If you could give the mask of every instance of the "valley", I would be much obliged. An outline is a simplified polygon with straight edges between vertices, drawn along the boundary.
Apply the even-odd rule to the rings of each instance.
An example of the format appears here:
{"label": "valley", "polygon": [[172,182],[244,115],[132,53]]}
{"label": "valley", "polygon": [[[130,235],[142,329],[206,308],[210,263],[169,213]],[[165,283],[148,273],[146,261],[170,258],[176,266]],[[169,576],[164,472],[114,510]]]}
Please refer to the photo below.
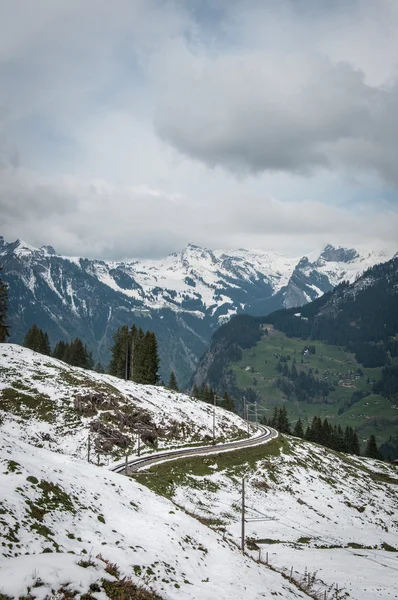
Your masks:
{"label": "valley", "polygon": [[[254,347],[242,351],[242,360],[231,362],[229,367],[239,389],[250,389],[257,399],[259,416],[271,417],[274,406],[286,406],[292,425],[301,417],[305,427],[314,415],[329,419],[334,424],[353,427],[358,433],[364,443],[371,433],[375,433],[379,443],[396,434],[398,427],[398,404],[373,392],[371,385],[381,377],[381,368],[367,368],[357,362],[353,353],[348,352],[341,347],[326,344],[317,340],[308,341],[292,338],[268,325],[262,325],[268,332]],[[325,383],[327,395],[318,395],[299,400],[292,389],[284,388],[280,383],[285,373],[291,372],[293,363],[298,373],[310,374]],[[307,350],[310,345],[313,349],[313,353]]]}

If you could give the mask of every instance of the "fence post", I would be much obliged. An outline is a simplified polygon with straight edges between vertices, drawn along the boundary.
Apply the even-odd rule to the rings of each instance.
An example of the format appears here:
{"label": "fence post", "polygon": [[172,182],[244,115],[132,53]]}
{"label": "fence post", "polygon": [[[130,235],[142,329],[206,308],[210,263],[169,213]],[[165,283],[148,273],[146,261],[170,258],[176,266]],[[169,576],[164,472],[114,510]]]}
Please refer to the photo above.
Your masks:
{"label": "fence post", "polygon": [[292,581],[293,571],[293,567],[292,565],[290,572],[290,581]]}
{"label": "fence post", "polygon": [[268,566],[268,550],[266,553],[266,563]]}
{"label": "fence post", "polygon": [[125,473],[127,476],[128,472],[128,452],[126,452],[125,459]]}

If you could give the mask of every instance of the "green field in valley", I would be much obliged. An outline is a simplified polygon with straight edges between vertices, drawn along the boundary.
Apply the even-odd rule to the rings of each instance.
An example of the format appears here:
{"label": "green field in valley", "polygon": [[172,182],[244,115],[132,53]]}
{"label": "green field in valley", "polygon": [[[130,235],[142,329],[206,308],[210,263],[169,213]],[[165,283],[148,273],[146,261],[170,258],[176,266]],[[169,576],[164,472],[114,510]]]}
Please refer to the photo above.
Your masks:
{"label": "green field in valley", "polygon": [[[258,415],[269,417],[274,407],[286,406],[292,425],[301,417],[305,424],[315,415],[328,418],[334,424],[348,425],[355,428],[363,442],[371,433],[375,433],[378,443],[383,442],[391,435],[396,435],[398,428],[398,407],[389,400],[372,392],[372,384],[381,377],[381,368],[365,368],[355,360],[355,356],[341,347],[326,344],[319,341],[307,341],[290,337],[268,325],[264,325],[265,332],[261,340],[252,348],[242,351],[242,359],[229,365],[235,376],[237,387],[242,388],[250,388],[256,393],[258,400]],[[282,375],[277,368],[278,364],[287,366],[290,371],[294,362],[298,373],[302,371],[329,384],[329,394],[311,398],[307,401],[299,401],[295,394],[285,395],[278,385],[278,380]],[[354,392],[362,392],[366,395],[349,407]],[[308,346],[315,347],[315,353],[308,353]]]}

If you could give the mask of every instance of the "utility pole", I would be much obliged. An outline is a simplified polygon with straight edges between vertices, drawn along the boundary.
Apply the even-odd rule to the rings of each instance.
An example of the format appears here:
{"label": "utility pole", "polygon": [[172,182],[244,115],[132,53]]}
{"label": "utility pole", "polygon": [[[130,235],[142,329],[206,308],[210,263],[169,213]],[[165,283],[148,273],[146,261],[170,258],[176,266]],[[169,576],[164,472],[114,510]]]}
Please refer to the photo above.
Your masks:
{"label": "utility pole", "polygon": [[91,444],[91,437],[92,436],[88,435],[88,442],[87,459],[89,463],[90,461]]}
{"label": "utility pole", "polygon": [[246,406],[246,414],[247,428],[247,432],[248,436],[250,435],[249,424],[249,407],[247,403]]}
{"label": "utility pole", "polygon": [[245,546],[245,479],[243,476],[242,481],[242,497],[241,518],[241,551],[244,552]]}
{"label": "utility pole", "polygon": [[215,445],[215,417],[216,399],[216,395],[214,395],[213,412],[213,445]]}
{"label": "utility pole", "polygon": [[137,455],[139,458],[140,454],[140,435],[138,432],[138,442]]}
{"label": "utility pole", "polygon": [[128,450],[126,450],[125,461],[125,473],[127,476],[128,472]]}

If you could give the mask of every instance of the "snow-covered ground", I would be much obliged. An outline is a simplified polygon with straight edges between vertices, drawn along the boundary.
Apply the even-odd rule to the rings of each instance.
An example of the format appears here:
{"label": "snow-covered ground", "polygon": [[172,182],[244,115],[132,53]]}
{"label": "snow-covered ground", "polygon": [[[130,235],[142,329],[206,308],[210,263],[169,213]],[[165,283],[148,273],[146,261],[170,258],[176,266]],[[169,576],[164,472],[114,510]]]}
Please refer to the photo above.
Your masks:
{"label": "snow-covered ground", "polygon": [[[54,592],[64,585],[71,591],[78,591],[77,599],[95,582],[99,582],[103,577],[113,580],[105,570],[105,560],[116,564],[122,578],[125,574],[138,582],[149,584],[163,599],[216,600],[223,598],[231,600],[270,598],[274,596],[282,599],[303,598],[307,597],[278,574],[242,555],[236,547],[171,503],[132,480],[68,456],[33,447],[8,434],[0,433],[0,498],[1,504],[0,529],[3,544],[0,548],[0,593],[13,598],[30,594],[34,598],[57,597]],[[104,592],[93,593],[93,598],[106,599]]]}
{"label": "snow-covered ground", "polygon": [[[351,598],[357,600],[372,600],[398,597],[397,579],[398,567],[398,469],[370,459],[342,457],[323,448],[290,438],[277,442],[283,444],[281,454],[267,456],[255,462],[254,469],[245,463],[226,468],[219,465],[216,458],[207,457],[209,472],[206,476],[198,476],[194,471],[175,487],[173,498],[176,503],[190,512],[204,518],[220,519],[225,525],[228,536],[237,541],[240,535],[241,479],[246,472],[246,496],[247,512],[246,535],[255,541],[265,561],[268,552],[269,563],[275,568],[289,575],[293,566],[293,576],[300,582],[314,576],[313,590],[328,598]],[[258,549],[251,553],[258,557]]]}
{"label": "snow-covered ground", "polygon": [[[151,431],[156,435],[158,448],[207,443],[212,441],[213,406],[190,397],[161,387],[140,385],[107,375],[72,367],[60,361],[14,344],[0,344],[0,414],[4,420],[1,430],[12,433],[27,442],[81,458],[88,457],[88,436],[91,436],[91,459],[97,460],[94,450],[95,441],[99,434],[93,431],[93,423],[99,421],[107,428],[103,437],[112,440],[113,432],[119,432],[126,436],[129,455],[137,451],[137,432],[144,429]],[[217,440],[231,440],[246,436],[247,424],[237,415],[216,406],[215,435]],[[98,394],[104,399],[104,403],[95,405],[91,415],[89,411],[80,413],[74,409],[75,398]],[[124,454],[126,449],[112,444],[111,452],[100,452],[100,462],[105,463]],[[132,424],[122,418],[124,414],[133,419]],[[142,451],[149,451],[151,447],[147,446]]]}
{"label": "snow-covered ground", "polygon": [[[93,597],[106,600],[106,587],[128,576],[134,582],[148,584],[164,599],[217,599],[304,598],[308,596],[280,574],[292,575],[294,579],[322,599],[383,600],[397,598],[398,544],[398,469],[369,459],[344,456],[290,437],[273,440],[269,445],[212,456],[191,458],[188,463],[172,462],[155,467],[159,482],[167,485],[170,501],[141,485],[142,473],[132,480],[82,460],[87,456],[87,438],[93,423],[99,419],[134,439],[134,428],[128,428],[119,414],[138,415],[159,432],[158,445],[162,448],[211,439],[214,407],[162,388],[143,386],[75,368],[16,345],[0,344],[0,593],[14,599],[29,594],[38,599],[52,598],[65,585],[79,597],[90,590]],[[218,408],[216,412],[216,434],[219,439],[243,436],[247,425],[237,416]],[[91,394],[105,398],[108,406],[97,406],[95,414],[80,414],[74,407],[76,397]],[[241,486],[243,474],[246,482],[246,534],[248,557],[239,552],[240,533]],[[274,570],[256,562],[260,551]],[[225,536],[203,524],[224,526]]]}

